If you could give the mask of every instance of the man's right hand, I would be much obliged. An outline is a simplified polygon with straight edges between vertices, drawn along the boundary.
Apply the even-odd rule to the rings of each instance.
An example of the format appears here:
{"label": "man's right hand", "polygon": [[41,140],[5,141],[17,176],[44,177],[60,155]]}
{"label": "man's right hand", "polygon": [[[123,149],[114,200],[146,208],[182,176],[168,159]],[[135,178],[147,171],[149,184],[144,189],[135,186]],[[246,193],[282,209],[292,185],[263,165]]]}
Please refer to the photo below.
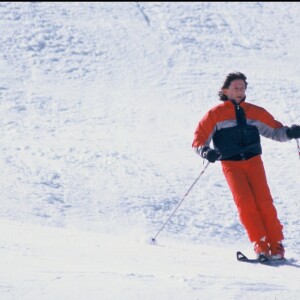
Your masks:
{"label": "man's right hand", "polygon": [[205,151],[202,151],[201,156],[206,159],[211,163],[213,163],[221,157],[219,156],[221,156],[219,152],[213,149],[209,148],[205,149],[202,149]]}

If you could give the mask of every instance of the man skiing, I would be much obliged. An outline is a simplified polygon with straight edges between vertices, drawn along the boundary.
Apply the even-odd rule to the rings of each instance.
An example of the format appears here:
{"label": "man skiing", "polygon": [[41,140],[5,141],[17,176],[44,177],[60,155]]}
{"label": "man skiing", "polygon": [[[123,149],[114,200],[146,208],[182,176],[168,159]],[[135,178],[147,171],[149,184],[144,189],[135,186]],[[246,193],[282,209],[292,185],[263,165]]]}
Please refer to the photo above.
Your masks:
{"label": "man skiing", "polygon": [[[223,85],[219,92],[219,99],[224,102],[209,110],[200,121],[195,131],[192,146],[198,155],[213,163],[217,160],[221,161],[222,169],[236,204],[241,222],[245,228],[250,241],[254,243],[254,250],[258,257],[262,254],[273,259],[283,259],[285,250],[281,242],[284,238],[283,227],[278,218],[276,209],[269,189],[263,164],[261,157],[262,151],[260,139],[260,135],[283,143],[294,138],[300,138],[300,125],[294,125],[290,127],[284,126],[263,108],[246,102],[247,77],[242,73],[234,72],[227,75]],[[214,147],[210,147],[211,140]]]}

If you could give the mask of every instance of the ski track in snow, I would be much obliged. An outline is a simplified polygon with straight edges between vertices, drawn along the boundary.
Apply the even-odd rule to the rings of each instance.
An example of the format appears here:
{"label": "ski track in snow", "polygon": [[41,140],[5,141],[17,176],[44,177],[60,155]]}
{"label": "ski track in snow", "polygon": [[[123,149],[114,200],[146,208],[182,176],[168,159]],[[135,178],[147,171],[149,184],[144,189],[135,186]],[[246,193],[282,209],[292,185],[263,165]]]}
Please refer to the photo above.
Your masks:
{"label": "ski track in snow", "polygon": [[298,299],[299,257],[299,159],[295,142],[279,143],[262,138],[264,164],[278,214],[284,226],[286,253],[293,263],[279,268],[243,265],[235,262],[235,250],[241,250],[252,255],[252,248],[238,219],[236,209],[219,164],[211,164],[158,238],[164,245],[150,246],[145,240],[160,229],[203,168],[203,161],[192,152],[191,143],[197,123],[206,111],[218,102],[217,93],[226,74],[233,70],[243,71],[248,78],[247,100],[268,109],[276,118],[288,126],[300,122],[299,81],[299,7],[298,3],[228,2],[200,2],[196,3],[170,2],[87,3],[15,2],[0,2],[0,81],[1,185],[2,197],[0,214],[1,230],[0,254],[1,259],[0,298],[5,300],[18,299],[97,299],[105,294],[105,299],[220,299]]}

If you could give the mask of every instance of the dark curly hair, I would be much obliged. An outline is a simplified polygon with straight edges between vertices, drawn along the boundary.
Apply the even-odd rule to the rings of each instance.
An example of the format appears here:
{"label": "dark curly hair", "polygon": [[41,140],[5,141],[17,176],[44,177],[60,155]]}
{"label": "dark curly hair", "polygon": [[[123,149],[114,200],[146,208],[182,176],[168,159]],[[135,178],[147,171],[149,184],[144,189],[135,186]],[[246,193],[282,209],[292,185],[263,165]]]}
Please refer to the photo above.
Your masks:
{"label": "dark curly hair", "polygon": [[246,83],[245,84],[246,89],[248,84],[246,80],[247,78],[243,73],[239,72],[231,72],[233,73],[229,73],[226,77],[222,87],[221,88],[218,93],[219,97],[219,100],[223,101],[227,101],[228,100],[227,96],[223,93],[223,89],[227,89],[230,85],[232,81],[237,80],[242,80]]}

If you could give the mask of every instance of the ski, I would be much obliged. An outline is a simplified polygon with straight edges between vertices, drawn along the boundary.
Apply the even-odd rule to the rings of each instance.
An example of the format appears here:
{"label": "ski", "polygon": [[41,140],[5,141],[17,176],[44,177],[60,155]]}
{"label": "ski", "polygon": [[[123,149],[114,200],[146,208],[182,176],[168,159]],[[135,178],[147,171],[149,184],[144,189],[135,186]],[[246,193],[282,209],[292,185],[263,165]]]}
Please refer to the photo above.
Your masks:
{"label": "ski", "polygon": [[242,253],[243,252],[238,251],[236,254],[237,256],[237,260],[242,262],[255,263],[260,263],[265,264],[277,262],[281,262],[286,260],[285,258],[277,260],[270,258],[264,255],[259,255],[259,257],[257,258],[249,258]]}
{"label": "ski", "polygon": [[236,254],[237,256],[237,260],[239,261],[251,263],[261,263],[265,262],[269,260],[266,256],[262,255],[261,255],[257,258],[249,258],[242,253],[243,252],[238,251]]}

